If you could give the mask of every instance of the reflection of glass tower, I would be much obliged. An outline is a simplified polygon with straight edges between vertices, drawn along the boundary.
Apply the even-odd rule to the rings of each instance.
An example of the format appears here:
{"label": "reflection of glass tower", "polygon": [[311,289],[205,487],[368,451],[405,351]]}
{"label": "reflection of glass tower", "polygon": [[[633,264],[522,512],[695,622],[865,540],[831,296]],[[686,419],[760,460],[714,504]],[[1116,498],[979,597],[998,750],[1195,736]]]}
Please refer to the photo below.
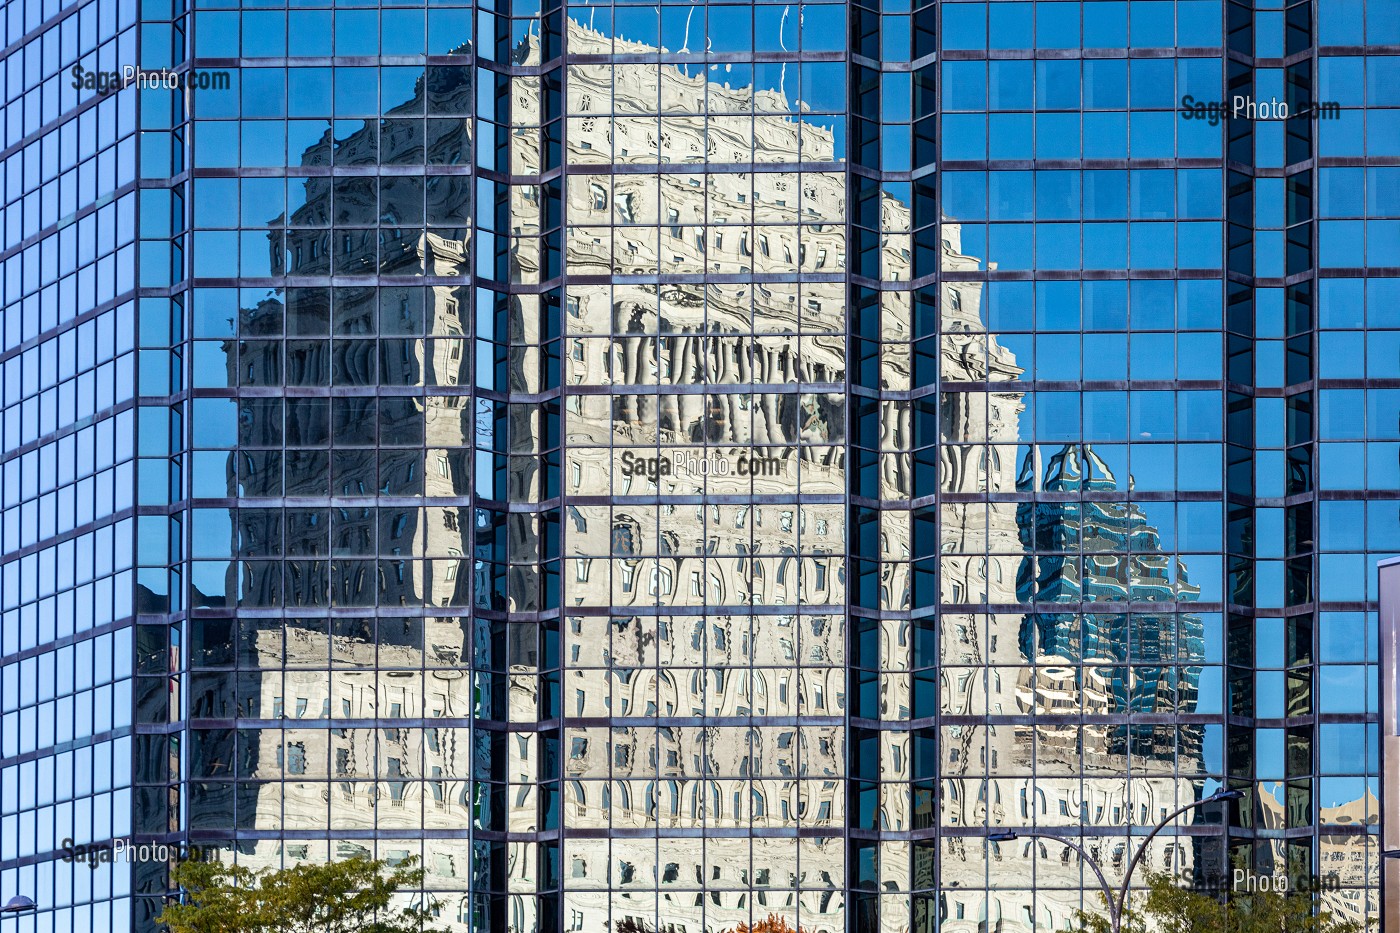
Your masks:
{"label": "reflection of glass tower", "polygon": [[[1003,929],[1060,929],[1095,884],[1072,850],[1047,838],[1026,839],[991,852],[961,834],[965,826],[1027,827],[1073,837],[1093,852],[1109,874],[1122,871],[1131,853],[1118,833],[1123,825],[1147,824],[1201,794],[1207,778],[1207,732],[1219,743],[1220,725],[1176,722],[1177,714],[1194,712],[1203,651],[1201,618],[1179,611],[1179,604],[1199,599],[1147,517],[1153,503],[1135,503],[1091,445],[1027,445],[1027,372],[1002,335],[987,333],[985,321],[999,313],[978,283],[945,285],[943,303],[943,437],[942,570],[939,824],[942,830],[939,913],[947,930],[975,930],[988,917],[999,917]],[[1212,872],[1220,853],[1203,837],[1163,840],[1148,856],[1154,870]],[[955,268],[975,263],[952,238],[946,245]],[[990,612],[964,607],[984,601]]]}
{"label": "reflection of glass tower", "polygon": [[[1018,601],[1028,603],[1195,601],[1200,591],[1186,583],[1184,566],[1177,581],[1172,579],[1173,560],[1163,553],[1158,532],[1136,504],[1090,500],[1077,502],[1021,503],[1016,514],[1026,552],[1018,582]],[[1115,672],[1107,686],[1106,711],[1131,713],[1194,712],[1196,685],[1188,672],[1202,660],[1202,621],[1192,614],[1060,614],[1037,611],[1026,615],[1021,640],[1025,657],[1058,656],[1074,663],[1102,662]],[[1043,466],[1043,491],[1115,491],[1118,483],[1090,446],[1062,449]],[[1034,463],[1027,458],[1017,487],[1028,490],[1035,482]]]}

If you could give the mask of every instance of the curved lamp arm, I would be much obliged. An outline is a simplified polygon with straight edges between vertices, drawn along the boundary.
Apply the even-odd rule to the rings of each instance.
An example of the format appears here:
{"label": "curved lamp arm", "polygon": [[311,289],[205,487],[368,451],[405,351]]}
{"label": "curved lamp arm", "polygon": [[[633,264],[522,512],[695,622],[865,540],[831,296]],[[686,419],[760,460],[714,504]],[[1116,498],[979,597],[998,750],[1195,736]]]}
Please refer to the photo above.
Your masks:
{"label": "curved lamp arm", "polygon": [[1101,867],[1081,845],[1059,834],[1036,830],[1010,831],[990,834],[985,838],[994,842],[1012,841],[1020,837],[1053,839],[1078,852],[1084,862],[1088,864],[1099,882],[1109,910],[1111,927],[1114,933],[1120,933],[1122,914],[1126,907],[1131,879],[1151,840],[1165,828],[1186,812],[1209,804],[1242,798],[1245,794],[1239,790],[1221,790],[1212,796],[1184,805],[1168,815],[1145,836],[1129,861],[1123,881],[1116,896]]}
{"label": "curved lamp arm", "polygon": [[1118,894],[1115,915],[1120,915],[1126,906],[1130,883],[1136,868],[1144,855],[1151,840],[1165,828],[1186,812],[1214,803],[1237,799],[1244,796],[1243,792],[1238,790],[1224,790],[1205,798],[1182,806],[1163,819],[1145,836],[1130,860]]}
{"label": "curved lamp arm", "polygon": [[1111,919],[1116,931],[1118,910],[1113,889],[1096,860],[1078,843],[1065,836],[1049,832],[1033,830],[1018,831],[992,835],[987,837],[991,841],[1013,841],[1019,838],[1041,838],[1054,840],[1077,852],[1080,856],[1083,863],[1087,864],[1097,878],[1110,911]]}

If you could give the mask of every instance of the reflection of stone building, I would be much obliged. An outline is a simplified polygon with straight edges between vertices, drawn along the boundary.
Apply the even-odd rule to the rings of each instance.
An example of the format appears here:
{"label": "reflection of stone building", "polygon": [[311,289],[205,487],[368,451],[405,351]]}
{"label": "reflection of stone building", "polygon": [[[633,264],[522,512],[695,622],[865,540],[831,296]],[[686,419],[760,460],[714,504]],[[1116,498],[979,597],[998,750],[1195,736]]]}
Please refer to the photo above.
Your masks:
{"label": "reflection of stone building", "polygon": [[457,835],[477,817],[472,783],[482,769],[470,726],[477,714],[468,605],[470,403],[468,294],[459,281],[468,270],[471,176],[446,172],[392,173],[379,166],[459,163],[471,149],[469,117],[422,117],[422,113],[470,114],[470,73],[461,67],[429,67],[409,100],[337,138],[341,123],[300,156],[302,167],[351,166],[348,173],[306,175],[295,182],[293,211],[267,221],[272,272],[296,282],[239,311],[238,338],[219,343],[228,386],[247,390],[239,400],[240,448],[228,457],[226,519],[231,559],[221,576],[195,575],[195,608],[238,615],[199,621],[208,632],[221,625],[237,654],[238,672],[196,677],[189,713],[196,726],[239,717],[240,729],[196,728],[194,776],[210,780],[189,783],[189,829],[207,839],[233,829],[262,834],[236,844],[239,860],[255,868],[363,854],[394,860],[417,855],[426,871],[425,887],[442,901],[438,924],[466,931],[470,920],[471,844]]}
{"label": "reflection of stone building", "polygon": [[[239,336],[294,334],[311,338],[285,342],[251,339],[223,342],[229,386],[306,388],[359,387],[358,395],[298,395],[279,405],[245,403],[241,411],[249,438],[282,439],[286,452],[246,450],[230,458],[230,494],[357,497],[384,496],[458,497],[466,494],[467,396],[449,393],[466,382],[467,348],[464,295],[456,285],[295,287],[240,311]],[[226,592],[237,592],[239,573],[271,605],[269,589],[284,586],[287,606],[329,606],[329,586],[338,605],[396,605],[465,606],[464,531],[459,507],[380,509],[370,504],[296,511],[240,509],[234,546],[246,557],[273,556],[266,544],[285,535],[303,545],[305,556],[433,557],[445,560],[334,561],[328,571],[324,561],[282,561],[290,570],[276,583],[278,564],[247,563],[231,567]],[[329,273],[331,258],[351,276],[360,265],[384,275],[453,278],[467,270],[468,177],[404,175],[307,176],[300,209],[269,221],[272,268],[278,275],[307,276]],[[422,143],[398,120],[369,121],[344,139],[333,139],[331,132],[302,156],[302,165],[378,165],[423,158]],[[416,83],[414,99],[389,111],[421,112],[425,99],[462,111],[471,97],[461,69],[442,68]],[[469,150],[468,120],[428,120],[430,152]],[[391,396],[379,387],[441,387],[443,394]],[[350,224],[406,224],[347,230]]]}
{"label": "reflection of stone building", "polygon": [[[828,162],[834,157],[831,131],[790,115],[779,93],[732,86],[668,65],[619,63],[569,66],[564,266],[571,277],[689,273],[716,276],[714,283],[570,285],[566,294],[562,381],[566,384],[562,489],[573,501],[564,511],[563,827],[563,915],[573,929],[603,931],[629,919],[643,928],[720,932],[773,911],[809,933],[845,931],[846,739],[844,505],[831,500],[845,489],[845,173],[836,170],[672,172],[679,164]],[[585,48],[597,35],[571,24],[571,49]],[[649,460],[666,469],[630,470],[627,464]],[[615,174],[611,165],[662,165]],[[830,499],[798,503],[798,490]]]}
{"label": "reflection of stone building", "polygon": [[[195,755],[230,761],[239,780],[237,799],[222,790],[233,785],[201,785],[193,791],[194,828],[235,821],[240,828],[283,831],[459,829],[472,819],[470,729],[460,726],[420,728],[394,725],[400,720],[463,720],[472,717],[470,680],[461,669],[467,631],[458,619],[384,619],[338,618],[244,621],[237,636],[239,663],[250,671],[239,678],[238,717],[281,720],[284,728],[248,728],[237,732],[237,753],[201,743]],[[428,838],[426,863],[431,889],[465,888],[469,861],[465,844]],[[279,850],[260,847],[239,856],[251,868],[279,864],[279,859],[314,858],[311,845],[285,842]],[[208,706],[218,702],[213,696],[195,696],[190,710],[193,718],[229,718],[235,711]]]}
{"label": "reflection of stone building", "polygon": [[[1307,884],[1321,888],[1323,902],[1338,918],[1364,925],[1375,910],[1375,903],[1368,903],[1367,890],[1379,848],[1379,840],[1374,836],[1360,836],[1337,832],[1327,832],[1326,828],[1350,829],[1359,826],[1376,826],[1380,824],[1380,800],[1368,786],[1361,796],[1353,800],[1325,803],[1319,807],[1317,822],[1324,828],[1320,834],[1315,864],[1299,863],[1297,850],[1275,835],[1265,846],[1257,847],[1249,871],[1260,876],[1289,878],[1290,890],[1298,890]],[[1277,833],[1290,827],[1310,822],[1310,812],[1296,810],[1312,805],[1310,801],[1276,781],[1260,783],[1256,819],[1258,827]]]}
{"label": "reflection of stone building", "polygon": [[[264,831],[243,850],[254,865],[371,850],[396,857],[421,834],[431,887],[452,893],[444,919],[466,927],[529,933],[555,915],[568,930],[725,931],[773,911],[808,933],[837,933],[865,923],[854,898],[871,891],[886,931],[1058,930],[1095,889],[1070,849],[1041,838],[988,848],[983,828],[1036,827],[1081,839],[1116,877],[1127,864],[1126,827],[1151,824],[1219,778],[1204,726],[1171,719],[1196,710],[1203,622],[1176,605],[1198,599],[1154,523],[1160,520],[1087,444],[1030,444],[1028,375],[1003,336],[988,331],[984,283],[957,279],[983,262],[962,252],[958,224],[942,224],[942,284],[936,287],[937,403],[937,500],[933,513],[936,615],[911,616],[913,499],[935,491],[916,485],[910,401],[879,399],[875,456],[879,509],[876,656],[876,794],[854,793],[848,730],[859,636],[849,615],[854,415],[847,411],[850,335],[866,312],[848,307],[847,184],[834,131],[777,88],[732,86],[709,70],[634,60],[566,64],[564,174],[541,183],[541,76],[514,73],[505,160],[518,183],[489,182],[507,216],[486,257],[471,257],[468,175],[337,174],[306,177],[299,203],[268,226],[273,270],[298,280],[337,275],[329,285],[295,284],[243,311],[236,340],[223,341],[229,387],[289,389],[276,407],[251,390],[240,404],[250,442],[229,460],[231,560],[218,593],[201,581],[202,610],[282,608],[293,619],[249,613],[235,690],[192,693],[196,720],[253,719],[217,756],[190,795],[191,829]],[[390,113],[305,152],[303,167],[410,163],[419,139]],[[913,388],[911,292],[880,290],[878,385],[896,394]],[[878,268],[885,284],[912,279],[911,207],[880,191]],[[431,67],[403,112],[469,109],[466,82]],[[1147,858],[1153,870],[1200,870],[1221,856],[1192,838],[1162,837]],[[471,150],[468,119],[429,116],[424,146],[430,165]],[[652,52],[569,23],[570,51]],[[846,831],[859,823],[882,831],[875,867],[853,861]],[[483,303],[460,280],[490,268],[517,291]],[[469,350],[473,308],[500,332]],[[916,658],[908,645],[921,627],[936,629],[936,648]],[[516,49],[513,65],[540,64],[533,33]],[[273,840],[278,832],[364,834],[359,838]],[[373,271],[378,287],[345,283]],[[561,270],[566,285],[537,292]]]}

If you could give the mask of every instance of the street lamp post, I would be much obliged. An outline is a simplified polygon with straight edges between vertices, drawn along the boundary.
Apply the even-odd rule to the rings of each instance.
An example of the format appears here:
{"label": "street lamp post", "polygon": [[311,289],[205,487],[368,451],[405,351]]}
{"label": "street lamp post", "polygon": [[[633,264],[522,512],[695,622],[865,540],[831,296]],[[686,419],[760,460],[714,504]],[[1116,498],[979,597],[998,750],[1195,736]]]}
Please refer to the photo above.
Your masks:
{"label": "street lamp post", "polygon": [[36,909],[36,904],[32,899],[24,895],[16,895],[9,900],[3,907],[0,907],[0,913],[7,915],[16,915]]}
{"label": "street lamp post", "polygon": [[1214,803],[1240,799],[1244,796],[1243,790],[1232,789],[1220,791],[1210,796],[1181,807],[1161,820],[1145,837],[1131,858],[1119,889],[1115,892],[1097,861],[1079,844],[1059,834],[1036,830],[1008,831],[990,834],[986,838],[996,843],[1013,841],[1020,837],[1053,839],[1075,850],[1094,873],[1100,885],[1109,909],[1110,926],[1113,933],[1120,933],[1123,914],[1126,909],[1131,880],[1135,870],[1153,838],[1185,812]]}

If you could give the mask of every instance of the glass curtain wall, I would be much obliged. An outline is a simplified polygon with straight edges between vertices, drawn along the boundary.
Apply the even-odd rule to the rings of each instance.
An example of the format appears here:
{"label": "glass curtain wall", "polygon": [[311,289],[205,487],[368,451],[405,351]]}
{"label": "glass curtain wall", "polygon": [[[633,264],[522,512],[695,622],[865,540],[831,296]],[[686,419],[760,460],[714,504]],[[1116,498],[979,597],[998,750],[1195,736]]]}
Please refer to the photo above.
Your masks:
{"label": "glass curtain wall", "polygon": [[[1246,792],[1239,803],[1195,809],[1150,844],[1142,868],[1216,885],[1234,869],[1327,880],[1327,905],[1363,921],[1378,910],[1375,558],[1398,549],[1397,195],[1394,17],[1354,0],[1064,0],[639,3],[551,0],[391,3],[11,2],[4,5],[3,556],[0,560],[0,892],[40,902],[21,930],[152,929],[169,884],[165,866],[63,863],[64,841],[200,843],[255,869],[351,857],[418,858],[439,925],[456,930],[735,933],[773,918],[800,933],[1060,930],[1099,901],[1095,876],[1068,838],[1118,881],[1145,827],[1225,787]],[[97,78],[132,63],[187,74],[190,88],[107,89]],[[1234,98],[1288,102],[1293,120],[1210,119]]]}
{"label": "glass curtain wall", "polygon": [[[0,363],[3,372],[3,555],[0,559],[0,638],[4,656],[0,675],[0,890],[33,898],[40,909],[17,922],[21,930],[131,929],[136,874],[130,866],[108,862],[91,866],[62,859],[79,847],[102,846],[133,833],[134,617],[150,608],[151,593],[168,593],[164,570],[171,556],[168,536],[153,537],[138,548],[138,527],[147,528],[138,496],[138,456],[169,456],[171,436],[154,427],[143,440],[137,429],[149,425],[138,399],[138,372],[147,368],[142,345],[170,347],[170,333],[157,324],[139,333],[137,220],[147,208],[138,191],[139,137],[135,94],[100,93],[76,78],[138,57],[137,4],[110,0],[85,3],[17,2],[4,4],[3,156],[4,168],[4,303]],[[158,580],[146,578],[136,567],[149,561],[162,567]],[[159,354],[158,367],[167,367],[168,348]]]}

